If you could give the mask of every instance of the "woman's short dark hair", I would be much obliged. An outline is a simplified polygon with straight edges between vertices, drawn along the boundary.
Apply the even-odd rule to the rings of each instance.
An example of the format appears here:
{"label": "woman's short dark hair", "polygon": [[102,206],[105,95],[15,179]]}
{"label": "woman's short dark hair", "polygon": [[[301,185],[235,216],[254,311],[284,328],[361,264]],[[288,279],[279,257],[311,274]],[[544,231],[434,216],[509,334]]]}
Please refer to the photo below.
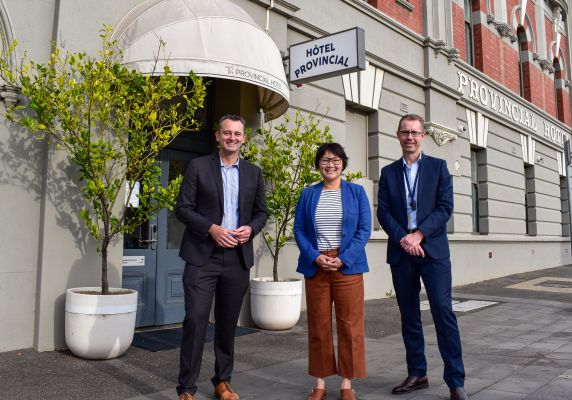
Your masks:
{"label": "woman's short dark hair", "polygon": [[334,142],[328,142],[322,144],[318,149],[316,153],[315,162],[315,168],[319,171],[319,163],[322,158],[327,151],[338,157],[343,160],[342,161],[343,166],[342,170],[345,170],[348,164],[348,157],[345,152],[344,148],[338,143]]}

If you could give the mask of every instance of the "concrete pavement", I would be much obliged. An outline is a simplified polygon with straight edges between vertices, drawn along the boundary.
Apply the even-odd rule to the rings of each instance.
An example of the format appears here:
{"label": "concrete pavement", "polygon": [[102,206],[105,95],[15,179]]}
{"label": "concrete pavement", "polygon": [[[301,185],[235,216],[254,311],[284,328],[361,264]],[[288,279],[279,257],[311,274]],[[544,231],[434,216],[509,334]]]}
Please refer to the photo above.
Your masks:
{"label": "concrete pavement", "polygon": [[[551,399],[572,399],[572,265],[506,277],[456,288],[454,292],[455,306],[459,310],[472,308],[473,301],[487,301],[486,306],[470,311],[457,312],[463,345],[466,374],[466,389],[473,400]],[[0,399],[95,399],[164,400],[177,398],[174,390],[178,369],[178,349],[153,353],[133,347],[118,360],[102,361],[86,361],[75,358],[67,352],[38,353],[32,350],[0,353]],[[307,374],[305,316],[292,331],[278,333],[261,331],[236,338],[236,364],[233,385],[243,399],[305,399],[314,382]],[[402,339],[399,330],[399,314],[394,299],[366,301],[366,342],[368,378],[354,382],[359,399],[448,399],[448,390],[442,379],[442,365],[429,311],[422,311],[425,328],[430,387],[407,395],[391,396],[391,388],[406,376]],[[213,368],[212,345],[207,343],[197,399],[212,399],[212,386],[209,381]],[[329,400],[338,398],[339,378],[328,378]]]}

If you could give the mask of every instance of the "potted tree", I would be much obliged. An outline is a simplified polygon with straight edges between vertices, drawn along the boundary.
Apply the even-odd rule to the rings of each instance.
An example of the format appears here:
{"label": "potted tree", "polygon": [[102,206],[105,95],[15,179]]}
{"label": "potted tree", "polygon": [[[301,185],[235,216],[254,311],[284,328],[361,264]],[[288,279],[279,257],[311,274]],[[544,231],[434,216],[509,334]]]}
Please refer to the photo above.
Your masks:
{"label": "potted tree", "polygon": [[258,134],[244,147],[244,156],[260,166],[265,180],[266,190],[266,199],[269,216],[267,227],[263,234],[263,240],[270,254],[273,264],[273,277],[257,277],[250,281],[251,312],[254,323],[263,329],[276,330],[288,329],[297,323],[300,313],[302,286],[302,279],[280,279],[278,273],[279,258],[286,243],[293,238],[293,225],[296,203],[303,189],[322,180],[319,172],[314,169],[314,160],[317,149],[322,143],[332,141],[328,126],[321,127],[322,120],[314,113],[305,114],[297,110],[293,118],[285,115],[280,125],[260,128]]}
{"label": "potted tree", "polygon": [[[98,244],[98,251],[101,256],[101,287],[69,288],[66,294],[66,344],[74,354],[87,358],[111,358],[119,356],[130,346],[134,334],[137,291],[108,287],[108,249],[122,234],[130,232],[164,207],[173,208],[182,178],[175,179],[166,188],[160,185],[160,170],[156,162],[157,155],[182,131],[196,129],[198,122],[192,117],[202,105],[207,92],[201,79],[190,73],[188,80],[175,76],[166,66],[160,74],[145,75],[122,66],[122,52],[111,38],[111,28],[107,25],[100,33],[102,47],[97,58],[81,52],[65,52],[55,47],[47,63],[38,63],[24,59],[16,66],[9,62],[17,43],[12,44],[0,59],[0,73],[6,86],[19,92],[21,101],[7,108],[7,118],[25,128],[36,138],[49,141],[56,151],[64,151],[75,166],[84,202],[80,215],[88,231]],[[132,207],[132,198],[137,198],[138,206]]]}

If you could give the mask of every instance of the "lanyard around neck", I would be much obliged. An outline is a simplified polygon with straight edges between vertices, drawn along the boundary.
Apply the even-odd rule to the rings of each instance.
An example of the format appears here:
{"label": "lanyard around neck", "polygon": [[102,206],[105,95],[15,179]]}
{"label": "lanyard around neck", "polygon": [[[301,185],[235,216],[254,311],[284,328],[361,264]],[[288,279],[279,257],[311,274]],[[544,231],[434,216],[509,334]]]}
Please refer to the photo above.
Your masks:
{"label": "lanyard around neck", "polygon": [[409,200],[409,205],[412,211],[416,211],[416,204],[415,195],[419,178],[420,167],[419,165],[417,171],[412,190],[411,188],[408,176],[407,175],[407,167],[404,163],[403,168],[404,178],[406,183],[407,193],[408,196],[410,201]]}

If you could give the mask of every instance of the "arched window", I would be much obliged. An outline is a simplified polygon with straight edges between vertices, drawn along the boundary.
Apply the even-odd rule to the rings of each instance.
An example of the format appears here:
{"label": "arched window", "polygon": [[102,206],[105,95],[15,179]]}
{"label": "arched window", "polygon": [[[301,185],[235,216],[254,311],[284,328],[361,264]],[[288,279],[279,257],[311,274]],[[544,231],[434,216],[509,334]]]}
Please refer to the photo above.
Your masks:
{"label": "arched window", "polygon": [[530,67],[528,58],[529,50],[529,44],[526,32],[523,26],[519,26],[517,30],[518,44],[518,60],[519,78],[520,96],[530,101],[531,99],[530,74]]}
{"label": "arched window", "polygon": [[465,40],[466,58],[466,62],[472,66],[476,65],[474,64],[474,38],[472,18],[472,0],[464,0],[464,18]]}
{"label": "arched window", "polygon": [[555,104],[556,118],[562,122],[565,122],[564,117],[564,92],[563,88],[564,78],[564,69],[560,62],[558,58],[555,58],[553,62],[553,66],[555,70],[554,75],[554,82]]}

